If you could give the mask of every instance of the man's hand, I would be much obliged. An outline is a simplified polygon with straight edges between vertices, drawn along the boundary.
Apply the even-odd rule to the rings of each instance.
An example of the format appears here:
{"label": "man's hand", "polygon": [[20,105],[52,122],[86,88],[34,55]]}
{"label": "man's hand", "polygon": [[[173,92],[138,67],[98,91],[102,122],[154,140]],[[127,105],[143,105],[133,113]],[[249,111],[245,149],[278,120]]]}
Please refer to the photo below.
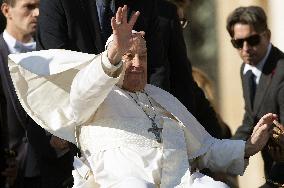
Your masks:
{"label": "man's hand", "polygon": [[131,17],[129,23],[127,20],[127,6],[125,5],[124,4],[123,8],[119,7],[116,13],[115,18],[113,17],[111,20],[111,24],[113,31],[113,41],[108,50],[108,57],[110,61],[112,64],[116,64],[120,61],[122,57],[129,49],[131,45],[132,39],[132,30],[135,23],[140,13],[139,11],[135,12]]}
{"label": "man's hand", "polygon": [[62,150],[65,149],[69,148],[69,146],[68,141],[62,139],[53,135],[52,136],[50,140],[50,144],[53,148]]}
{"label": "man's hand", "polygon": [[250,138],[246,141],[245,148],[245,158],[247,158],[255,154],[261,150],[263,149],[272,133],[273,129],[273,124],[272,126],[273,121],[277,119],[277,115],[275,114],[270,113],[268,114],[267,114],[262,117],[254,128],[253,132]]}

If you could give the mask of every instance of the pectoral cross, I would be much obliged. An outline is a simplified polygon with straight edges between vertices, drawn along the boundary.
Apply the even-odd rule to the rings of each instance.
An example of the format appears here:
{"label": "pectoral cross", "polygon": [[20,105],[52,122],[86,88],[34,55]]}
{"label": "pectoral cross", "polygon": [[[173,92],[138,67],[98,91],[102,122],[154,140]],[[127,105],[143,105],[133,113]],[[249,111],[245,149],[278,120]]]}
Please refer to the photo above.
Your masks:
{"label": "pectoral cross", "polygon": [[158,143],[161,143],[162,141],[161,135],[163,128],[159,128],[153,121],[152,124],[152,128],[150,128],[149,127],[148,132],[152,132],[155,136],[156,139]]}

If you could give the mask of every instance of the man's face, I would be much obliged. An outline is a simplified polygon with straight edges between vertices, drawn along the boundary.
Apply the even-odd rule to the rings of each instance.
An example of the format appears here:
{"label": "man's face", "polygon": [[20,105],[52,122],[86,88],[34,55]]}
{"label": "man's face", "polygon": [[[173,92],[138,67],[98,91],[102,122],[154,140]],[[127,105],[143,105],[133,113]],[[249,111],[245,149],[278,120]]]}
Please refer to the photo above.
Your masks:
{"label": "man's face", "polygon": [[132,92],[139,91],[143,90],[145,86],[147,83],[147,52],[146,43],[144,39],[143,40],[141,36],[138,36],[133,38],[133,44],[130,50],[123,56],[122,60],[124,61],[125,65],[125,73],[122,87],[127,90]]}
{"label": "man's face", "polygon": [[[31,35],[35,33],[37,24],[37,20],[39,13],[39,8],[38,10],[39,4],[39,0],[17,0],[14,6],[6,5],[6,11],[3,12],[5,15],[7,19],[7,23],[10,23],[9,27],[12,31],[10,32],[15,33],[20,33],[24,35]],[[3,11],[3,6],[2,9]]]}
{"label": "man's face", "polygon": [[269,30],[259,33],[256,32],[253,27],[247,24],[244,24],[238,23],[234,25],[234,36],[232,40],[232,43],[236,42],[234,43],[238,44],[234,47],[237,48],[238,52],[244,63],[249,64],[254,66],[258,64],[265,55],[267,51],[268,46],[270,42],[270,32]]}

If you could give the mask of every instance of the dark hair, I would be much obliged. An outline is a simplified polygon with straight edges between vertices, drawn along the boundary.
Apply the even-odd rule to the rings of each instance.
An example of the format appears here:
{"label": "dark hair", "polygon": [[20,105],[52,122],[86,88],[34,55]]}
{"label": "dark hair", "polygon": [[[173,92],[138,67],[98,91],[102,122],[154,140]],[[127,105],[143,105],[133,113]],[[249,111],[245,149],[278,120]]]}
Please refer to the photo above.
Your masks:
{"label": "dark hair", "polygon": [[253,27],[256,32],[262,32],[268,30],[267,22],[267,18],[265,13],[263,9],[261,7],[255,6],[250,6],[246,7],[241,7],[237,8],[228,16],[227,20],[227,24],[226,28],[232,38],[234,35],[234,25],[238,23],[245,24],[247,24]]}
{"label": "dark hair", "polygon": [[16,3],[17,0],[2,0],[2,3],[5,3],[11,6],[12,7],[14,7]]}

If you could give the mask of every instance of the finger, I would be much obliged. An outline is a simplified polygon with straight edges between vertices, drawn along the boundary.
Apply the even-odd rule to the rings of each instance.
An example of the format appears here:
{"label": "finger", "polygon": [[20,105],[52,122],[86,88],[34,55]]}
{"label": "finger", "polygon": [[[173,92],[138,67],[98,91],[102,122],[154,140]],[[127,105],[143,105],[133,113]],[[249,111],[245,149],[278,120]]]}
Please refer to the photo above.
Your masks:
{"label": "finger", "polygon": [[[253,131],[253,135],[254,134],[256,130],[263,126],[267,124],[269,124],[269,125],[273,123],[273,120],[277,119],[277,115],[275,114],[269,113],[265,115],[259,120],[259,121],[255,127]],[[270,126],[271,130],[273,127]]]}
{"label": "finger", "polygon": [[114,31],[117,29],[117,26],[115,17],[112,17],[111,20],[111,24],[113,32]]}
{"label": "finger", "polygon": [[139,32],[143,38],[144,36],[145,38],[145,32],[143,31],[139,31]]}
{"label": "finger", "polygon": [[283,133],[284,131],[284,126],[281,124],[276,120],[273,121],[273,122],[276,126],[276,127],[282,131]]}
{"label": "finger", "polygon": [[122,13],[121,17],[122,19],[122,23],[127,23],[127,5],[124,5],[122,9]]}
{"label": "finger", "polygon": [[118,24],[122,23],[122,15],[121,17],[123,10],[122,12],[122,8],[120,6],[117,11],[115,19],[117,24],[120,25]]}
{"label": "finger", "polygon": [[129,25],[132,29],[137,20],[140,14],[140,13],[141,12],[137,11],[131,16],[130,22],[129,20]]}
{"label": "finger", "polygon": [[272,133],[270,133],[271,131],[269,129],[270,126],[267,124],[257,124],[254,129],[252,135],[252,136],[256,135],[263,134],[263,132],[267,132],[266,136],[267,135],[268,136]]}
{"label": "finger", "polygon": [[278,145],[279,143],[279,135],[277,134],[272,134],[273,139]]}
{"label": "finger", "polygon": [[273,128],[273,132],[280,135],[281,133],[282,135],[282,133],[281,129],[275,126]]}

